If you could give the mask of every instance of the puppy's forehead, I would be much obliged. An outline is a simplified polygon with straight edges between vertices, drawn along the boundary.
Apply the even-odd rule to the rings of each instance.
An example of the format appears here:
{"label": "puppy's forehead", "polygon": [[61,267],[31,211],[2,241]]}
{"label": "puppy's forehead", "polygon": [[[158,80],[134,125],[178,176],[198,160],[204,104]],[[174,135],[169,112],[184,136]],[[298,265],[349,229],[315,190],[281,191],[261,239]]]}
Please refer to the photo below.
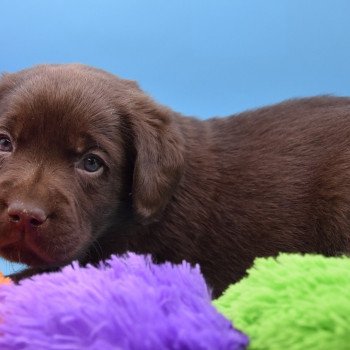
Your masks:
{"label": "puppy's forehead", "polygon": [[23,80],[14,90],[8,100],[7,116],[0,119],[0,127],[5,127],[17,137],[24,139],[35,138],[52,144],[65,143],[82,148],[83,143],[90,142],[93,137],[112,139],[116,136],[119,125],[119,120],[114,102],[103,82],[92,79],[87,75],[76,74],[74,70],[65,72],[52,70],[39,73]]}

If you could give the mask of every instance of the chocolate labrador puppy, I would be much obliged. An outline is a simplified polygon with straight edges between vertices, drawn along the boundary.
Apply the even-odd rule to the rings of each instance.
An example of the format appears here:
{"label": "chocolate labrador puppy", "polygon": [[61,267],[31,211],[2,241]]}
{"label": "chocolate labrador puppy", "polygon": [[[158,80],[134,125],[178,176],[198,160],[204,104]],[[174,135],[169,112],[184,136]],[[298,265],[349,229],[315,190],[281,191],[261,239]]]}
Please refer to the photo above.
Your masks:
{"label": "chocolate labrador puppy", "polygon": [[182,116],[156,103],[139,89],[136,83],[122,79],[98,69],[76,64],[68,65],[42,65],[15,73],[3,75],[0,81],[0,253],[4,258],[28,264],[30,268],[17,278],[66,265],[73,260],[95,263],[110,256],[128,251],[151,254],[156,262],[166,261],[198,263],[216,297],[231,283],[241,278],[255,257],[276,255],[280,252],[318,253],[333,255],[350,252],[350,98],[324,97],[295,100],[225,118],[216,118],[203,121]]}

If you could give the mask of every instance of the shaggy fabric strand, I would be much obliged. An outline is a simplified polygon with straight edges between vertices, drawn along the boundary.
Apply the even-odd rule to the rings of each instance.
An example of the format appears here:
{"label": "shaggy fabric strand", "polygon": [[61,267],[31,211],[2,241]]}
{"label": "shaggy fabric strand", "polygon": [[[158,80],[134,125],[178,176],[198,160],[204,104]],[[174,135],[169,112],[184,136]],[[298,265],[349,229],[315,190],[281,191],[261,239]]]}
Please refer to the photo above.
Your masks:
{"label": "shaggy fabric strand", "polygon": [[121,258],[113,257],[105,266],[81,268],[76,263],[61,272],[37,276],[30,280],[25,280],[19,285],[6,285],[0,288],[0,300],[1,304],[0,317],[0,349],[9,350],[58,350],[91,349],[101,350],[118,349],[245,349],[248,342],[247,337],[232,327],[230,322],[217,312],[211,304],[209,292],[198,267],[192,268],[186,263],[176,266],[170,264],[154,265],[149,257],[130,254]]}
{"label": "shaggy fabric strand", "polygon": [[233,321],[235,325],[247,333],[251,340],[250,350],[279,350],[283,349],[294,350],[346,350],[350,349],[350,259],[343,257],[334,258],[315,255],[309,255],[281,254],[277,259],[271,258],[263,258],[257,259],[248,276],[235,285],[231,285],[222,297],[213,302],[220,311]]}

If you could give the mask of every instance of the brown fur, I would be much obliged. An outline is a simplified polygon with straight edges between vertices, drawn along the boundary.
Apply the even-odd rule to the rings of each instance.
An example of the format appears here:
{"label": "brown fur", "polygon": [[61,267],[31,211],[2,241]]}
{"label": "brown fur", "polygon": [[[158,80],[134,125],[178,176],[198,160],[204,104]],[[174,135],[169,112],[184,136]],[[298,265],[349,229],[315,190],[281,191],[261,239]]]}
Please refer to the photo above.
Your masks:
{"label": "brown fur", "polygon": [[[332,255],[349,252],[350,194],[350,98],[324,97],[295,100],[229,117],[203,121],[182,116],[152,101],[132,82],[120,79],[103,71],[80,65],[44,65],[13,74],[4,75],[0,82],[0,134],[10,135],[14,148],[12,152],[0,152],[0,253],[6,258],[27,263],[34,268],[28,274],[40,269],[61,266],[78,258],[82,263],[99,261],[114,253],[129,251],[151,254],[156,262],[168,260],[177,263],[183,260],[200,264],[208,283],[218,296],[230,283],[241,278],[256,256],[273,256],[280,252],[314,252]],[[88,173],[80,168],[81,160],[89,152],[98,154],[106,163],[100,173]],[[13,207],[15,212],[37,218],[38,212],[46,219],[39,225],[19,225],[8,218]]]}

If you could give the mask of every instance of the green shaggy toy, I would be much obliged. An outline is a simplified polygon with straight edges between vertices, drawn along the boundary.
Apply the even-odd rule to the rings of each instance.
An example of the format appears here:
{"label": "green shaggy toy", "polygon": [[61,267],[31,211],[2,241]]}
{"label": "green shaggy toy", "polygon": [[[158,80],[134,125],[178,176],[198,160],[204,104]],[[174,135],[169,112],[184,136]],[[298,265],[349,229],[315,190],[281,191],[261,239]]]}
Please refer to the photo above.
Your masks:
{"label": "green shaggy toy", "polygon": [[226,292],[218,299],[214,303],[218,310],[231,320],[237,328],[245,332],[250,338],[250,344],[249,349],[253,350],[346,350],[350,349],[350,258],[342,257],[337,258],[314,255],[281,254],[278,258],[258,258],[246,278],[228,288]]}

